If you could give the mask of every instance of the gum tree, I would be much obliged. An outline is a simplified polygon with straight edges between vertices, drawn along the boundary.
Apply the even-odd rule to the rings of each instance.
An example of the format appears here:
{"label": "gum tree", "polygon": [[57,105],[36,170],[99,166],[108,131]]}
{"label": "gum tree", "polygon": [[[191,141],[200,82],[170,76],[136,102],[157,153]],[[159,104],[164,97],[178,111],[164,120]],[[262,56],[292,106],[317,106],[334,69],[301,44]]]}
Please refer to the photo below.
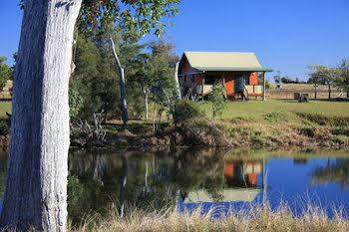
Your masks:
{"label": "gum tree", "polygon": [[67,222],[67,186],[68,164],[69,134],[69,115],[68,94],[69,78],[72,72],[72,47],[74,39],[74,27],[81,8],[81,16],[84,21],[94,24],[96,29],[106,21],[112,21],[116,24],[129,29],[130,33],[149,33],[153,28],[156,34],[160,34],[164,27],[160,18],[173,15],[177,12],[176,5],[180,0],[103,0],[99,1],[85,0],[22,0],[22,7],[24,11],[18,55],[14,76],[12,125],[11,130],[10,159],[2,212],[0,218],[0,229],[15,228],[20,231],[24,231],[30,228],[40,231],[65,231]]}

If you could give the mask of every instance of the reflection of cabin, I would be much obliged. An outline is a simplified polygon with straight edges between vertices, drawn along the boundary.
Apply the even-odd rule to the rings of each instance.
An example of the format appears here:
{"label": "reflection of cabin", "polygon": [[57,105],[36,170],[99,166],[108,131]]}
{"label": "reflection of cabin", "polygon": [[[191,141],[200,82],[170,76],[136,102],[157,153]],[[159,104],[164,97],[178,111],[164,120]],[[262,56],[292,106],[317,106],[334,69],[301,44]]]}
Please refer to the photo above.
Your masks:
{"label": "reflection of cabin", "polygon": [[262,171],[262,166],[263,166],[261,162],[227,162],[225,165],[225,169],[224,174],[226,181],[226,182],[229,187],[257,187],[258,181],[258,176]]}
{"label": "reflection of cabin", "polygon": [[225,94],[228,99],[236,99],[237,97],[246,98],[254,96],[255,97],[265,97],[265,73],[271,71],[271,70],[262,67],[254,53],[213,52],[185,52],[181,58],[178,71],[178,75],[182,93],[182,96],[185,96],[193,98],[198,97],[205,97],[211,91],[214,84],[220,82],[224,84],[225,88]]}
{"label": "reflection of cabin", "polygon": [[[222,196],[221,201],[222,202],[251,202],[256,198],[260,191],[260,189],[256,188],[251,189],[253,188],[246,189],[240,188],[242,189],[225,189],[220,192],[221,196]],[[184,204],[189,203],[211,202],[215,201],[212,196],[208,194],[206,190],[197,190],[199,191],[195,191],[189,192],[188,196],[184,199]]]}
{"label": "reflection of cabin", "polygon": [[[227,187],[218,192],[221,196],[220,202],[250,202],[254,201],[261,190],[261,188],[264,188],[264,183],[260,183],[260,185],[258,188],[258,175],[264,175],[263,162],[261,161],[237,161],[233,162],[225,162],[224,175]],[[206,190],[200,189],[201,190],[191,191],[184,197],[183,202],[184,204],[191,203],[215,202],[215,200]],[[265,180],[262,176],[262,182]]]}

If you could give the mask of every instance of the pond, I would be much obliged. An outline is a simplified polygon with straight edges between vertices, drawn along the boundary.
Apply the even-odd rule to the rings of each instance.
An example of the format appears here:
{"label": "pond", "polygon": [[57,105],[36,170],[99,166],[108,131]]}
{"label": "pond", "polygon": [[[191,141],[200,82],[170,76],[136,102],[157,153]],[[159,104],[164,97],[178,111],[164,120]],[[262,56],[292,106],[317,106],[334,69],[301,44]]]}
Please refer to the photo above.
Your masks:
{"label": "pond", "polygon": [[[124,208],[125,212],[135,207],[153,211],[175,206],[180,211],[193,210],[200,206],[202,211],[206,212],[211,209],[215,209],[214,215],[218,217],[235,210],[252,208],[266,200],[274,210],[282,204],[287,204],[295,214],[302,212],[308,203],[322,208],[332,217],[334,208],[349,212],[349,156],[336,157],[331,154],[319,156],[310,155],[306,158],[262,156],[243,156],[243,159],[229,159],[217,158],[217,151],[209,150],[192,151],[180,151],[170,155],[162,153],[147,153],[126,151],[115,153],[109,153],[78,151],[72,151],[69,156],[68,208],[70,218],[75,224],[86,216],[95,212],[103,214],[109,210],[119,210]],[[4,190],[4,183],[8,155],[0,153],[0,205]]]}

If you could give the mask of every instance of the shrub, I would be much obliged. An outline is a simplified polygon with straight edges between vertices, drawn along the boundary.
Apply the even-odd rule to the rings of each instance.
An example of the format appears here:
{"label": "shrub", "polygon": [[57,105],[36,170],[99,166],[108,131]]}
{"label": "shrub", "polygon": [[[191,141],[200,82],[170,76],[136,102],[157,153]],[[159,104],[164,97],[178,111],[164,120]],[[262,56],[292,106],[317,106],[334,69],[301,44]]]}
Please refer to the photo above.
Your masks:
{"label": "shrub", "polygon": [[212,104],[212,116],[213,120],[218,115],[220,115],[226,106],[226,104],[225,99],[223,94],[224,90],[224,86],[221,84],[215,84],[211,92],[208,97],[208,99]]}
{"label": "shrub", "polygon": [[197,102],[192,101],[188,100],[179,100],[175,105],[173,112],[173,118],[174,122],[176,125],[190,120],[197,117],[203,117],[204,115],[199,106]]}
{"label": "shrub", "polygon": [[69,98],[70,116],[73,118],[77,117],[81,110],[84,105],[84,101],[83,96],[79,93],[78,89],[74,88],[70,88],[69,91]]}

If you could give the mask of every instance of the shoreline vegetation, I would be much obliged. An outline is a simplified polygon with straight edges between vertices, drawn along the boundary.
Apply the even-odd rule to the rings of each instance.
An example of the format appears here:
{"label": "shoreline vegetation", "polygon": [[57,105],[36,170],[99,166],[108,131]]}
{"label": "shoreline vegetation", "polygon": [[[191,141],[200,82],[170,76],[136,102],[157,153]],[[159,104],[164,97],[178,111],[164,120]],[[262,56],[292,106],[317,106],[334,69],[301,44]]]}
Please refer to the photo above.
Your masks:
{"label": "shoreline vegetation", "polygon": [[263,150],[281,150],[311,152],[325,149],[336,150],[349,148],[349,108],[345,102],[336,102],[314,101],[307,103],[300,103],[290,100],[269,100],[265,102],[258,101],[238,102],[228,103],[226,109],[215,119],[209,119],[212,112],[210,103],[198,103],[201,113],[191,117],[185,118],[176,123],[166,122],[157,125],[157,129],[154,133],[152,122],[131,122],[125,130],[122,123],[110,123],[105,126],[107,133],[105,147],[120,147],[137,148],[143,150],[166,150],[176,147],[215,147],[241,149]]}
{"label": "shoreline vegetation", "polygon": [[[199,147],[224,148],[254,150],[284,150],[296,152],[315,152],[321,150],[336,150],[349,148],[349,108],[345,102],[312,101],[308,103],[298,103],[292,100],[269,100],[265,101],[229,102],[223,112],[213,120],[210,116],[212,112],[212,107],[210,102],[193,103],[199,112],[192,115],[180,115],[175,124],[165,115],[162,121],[154,123],[150,120],[146,122],[141,120],[130,121],[126,129],[121,121],[111,121],[101,125],[104,135],[102,141],[92,136],[91,139],[87,139],[89,132],[82,133],[81,128],[72,128],[71,139],[71,146],[85,148],[126,149],[135,149],[147,151],[168,151],[178,148]],[[10,109],[7,102],[6,110]],[[7,120],[2,116],[2,121]],[[0,146],[5,144],[0,142]],[[184,107],[193,107],[187,105]]]}
{"label": "shoreline vegetation", "polygon": [[314,232],[321,231],[349,231],[349,222],[340,210],[335,211],[333,217],[328,217],[326,213],[320,208],[309,205],[305,206],[305,211],[296,217],[285,204],[274,211],[267,205],[252,207],[250,211],[244,210],[219,217],[219,219],[213,219],[214,209],[210,213],[202,214],[199,208],[190,213],[182,213],[175,209],[166,209],[155,212],[146,212],[135,209],[127,213],[125,217],[120,217],[115,210],[110,209],[106,216],[97,215],[87,216],[80,226],[75,227],[71,226],[68,231],[82,232],[89,231],[103,232],[112,231],[128,231],[132,232],[155,231],[218,231],[249,231],[253,232],[260,231],[310,231]]}

